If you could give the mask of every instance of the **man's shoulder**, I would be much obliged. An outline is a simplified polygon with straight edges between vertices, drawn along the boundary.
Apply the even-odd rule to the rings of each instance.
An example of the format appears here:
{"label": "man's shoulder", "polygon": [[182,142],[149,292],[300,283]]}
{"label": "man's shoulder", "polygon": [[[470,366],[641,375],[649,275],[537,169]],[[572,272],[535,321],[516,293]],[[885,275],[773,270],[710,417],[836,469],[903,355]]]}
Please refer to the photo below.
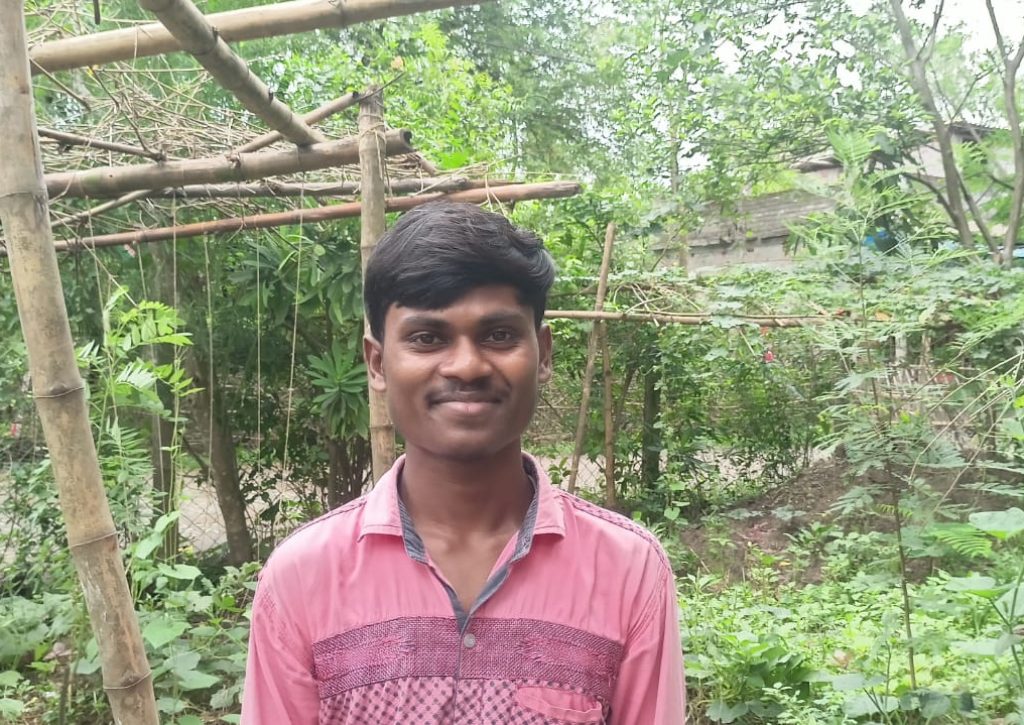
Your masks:
{"label": "man's shoulder", "polygon": [[667,571],[672,569],[666,554],[657,537],[642,525],[623,515],[603,507],[560,489],[555,489],[555,495],[566,514],[567,519],[571,519],[580,535],[598,545],[611,547],[615,551],[633,560],[638,556],[653,556]]}
{"label": "man's shoulder", "polygon": [[326,555],[344,549],[355,542],[358,532],[361,515],[366,503],[366,496],[362,496],[301,525],[281,541],[269,556],[264,569],[314,564],[323,561]]}

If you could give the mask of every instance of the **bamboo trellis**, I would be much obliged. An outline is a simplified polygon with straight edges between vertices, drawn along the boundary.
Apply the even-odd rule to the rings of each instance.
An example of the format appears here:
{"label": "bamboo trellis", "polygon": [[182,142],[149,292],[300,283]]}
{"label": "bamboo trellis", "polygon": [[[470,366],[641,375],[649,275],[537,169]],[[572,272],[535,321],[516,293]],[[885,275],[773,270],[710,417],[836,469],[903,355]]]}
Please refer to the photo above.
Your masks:
{"label": "bamboo trellis", "polygon": [[[400,129],[385,130],[379,114],[373,116],[373,99],[354,92],[301,117],[283,104],[228,46],[229,41],[277,36],[480,2],[476,0],[299,0],[203,16],[189,0],[140,0],[161,22],[83,36],[30,43],[24,24],[22,0],[0,0],[0,127],[6,151],[0,170],[0,220],[3,226],[2,252],[8,255],[29,356],[35,400],[49,447],[69,540],[100,652],[104,684],[116,722],[134,725],[157,723],[152,682],[100,473],[58,273],[56,250],[117,244],[116,234],[53,243],[50,227],[50,199],[60,209],[77,197],[108,198],[107,202],[88,210],[57,214],[65,223],[92,222],[108,211],[151,197],[231,196],[255,199],[264,190],[271,196],[325,196],[361,192],[362,203],[239,217],[198,224],[198,233],[363,215],[363,248],[368,251],[383,230],[384,214],[437,199],[480,203],[566,196],[579,192],[576,183],[515,184],[468,178],[464,169],[439,179],[436,167],[410,146],[410,132]],[[64,94],[88,111],[97,100],[81,95],[53,74],[60,71],[162,54],[186,49],[249,111],[273,129],[240,143],[238,127],[250,122],[227,113],[204,127],[189,115],[196,101],[179,91],[180,115],[163,112],[149,117],[151,124],[169,131],[187,125],[195,139],[145,139],[132,117],[140,100],[128,91],[109,104],[108,118],[127,117],[127,127],[118,132],[84,135],[74,127],[36,131],[31,76],[41,73]],[[359,138],[333,139],[312,125],[364,99]],[[98,164],[99,154],[125,154],[149,158],[157,163],[116,166]],[[267,178],[332,168],[341,178],[272,181]],[[361,161],[362,181],[346,177],[337,168]],[[257,152],[284,139],[302,147]],[[204,138],[226,146],[194,154]],[[133,243],[168,238],[141,230]],[[384,197],[384,178],[391,180],[391,194],[413,192],[409,197]],[[43,167],[59,159],[64,170],[43,175]],[[401,165],[403,157],[416,169],[412,179]],[[102,86],[103,68],[89,71]],[[47,33],[60,26],[43,24],[36,32]],[[130,143],[117,139],[129,130],[135,134]],[[393,168],[387,168],[387,156],[399,159]],[[40,134],[53,141],[43,148]]]}

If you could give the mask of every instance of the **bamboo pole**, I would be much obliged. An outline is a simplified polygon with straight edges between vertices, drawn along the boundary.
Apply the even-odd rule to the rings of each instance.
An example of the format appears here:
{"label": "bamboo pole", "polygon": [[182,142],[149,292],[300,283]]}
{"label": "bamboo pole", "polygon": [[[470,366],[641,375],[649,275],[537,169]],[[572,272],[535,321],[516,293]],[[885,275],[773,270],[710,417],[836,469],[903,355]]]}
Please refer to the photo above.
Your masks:
{"label": "bamboo pole", "polygon": [[[87,248],[97,248],[158,242],[174,239],[180,240],[193,237],[236,232],[248,229],[270,228],[305,223],[314,223],[361,216],[362,205],[358,201],[342,204],[299,209],[292,211],[222,219],[206,222],[88,237],[76,240],[63,240],[55,242],[55,248],[59,251]],[[416,196],[394,197],[386,199],[386,212],[403,212],[428,202],[444,200],[478,204],[493,202],[515,202],[532,199],[548,199],[568,197],[579,193],[580,185],[574,182],[550,182],[467,190],[449,194],[435,193]]]}
{"label": "bamboo pole", "polygon": [[166,160],[166,155],[158,151],[153,151],[137,146],[91,138],[47,128],[40,127],[37,134],[41,137],[51,139],[65,145],[79,145],[99,149],[111,151],[118,153],[145,157],[158,161]]}
{"label": "bamboo pole", "polygon": [[[354,92],[328,102],[301,117],[302,121],[309,125],[314,124],[355,105],[359,100],[361,94]],[[272,131],[257,137],[235,149],[233,153],[247,153],[257,151],[282,139],[281,133],[277,131]]]}
{"label": "bamboo pole", "polygon": [[608,341],[608,330],[606,321],[599,321],[594,324],[600,327],[600,342],[603,371],[603,393],[604,437],[605,508],[615,509],[617,505],[617,494],[615,482],[615,433],[611,356]]}
{"label": "bamboo pole", "polygon": [[[479,4],[488,0],[295,0],[212,14],[206,19],[227,42],[295,34],[322,28],[340,28],[363,22],[451,7]],[[45,70],[50,72],[156,55],[180,50],[181,46],[170,32],[158,22],[133,27],[46,42],[32,49],[31,58],[34,73]]]}
{"label": "bamboo pole", "polygon": [[300,146],[327,141],[323,134],[311,128],[286,105],[280,101],[261,79],[253,73],[246,62],[229,47],[227,43],[211,25],[191,0],[138,0],[141,7],[154,14],[185,51],[192,55],[213,77],[225,89],[232,93],[245,108],[261,119],[285,138]]}
{"label": "bamboo pole", "polygon": [[[357,163],[358,159],[358,138],[349,138],[293,149],[140,165],[101,167],[81,171],[46,174],[46,186],[51,198],[64,195],[73,196],[110,195],[128,191],[194,184],[255,180],[271,176],[315,170],[341,165]],[[386,155],[410,154],[411,132],[403,129],[388,132],[386,139]]]}
{"label": "bamboo pole", "polygon": [[736,319],[763,327],[777,327],[781,328],[800,327],[836,319],[829,315],[810,316],[766,316],[730,314],[726,315],[718,315],[710,313],[681,314],[660,312],[650,313],[638,313],[603,311],[549,310],[545,312],[545,319],[599,320],[627,322],[651,322],[665,324],[700,325],[713,324],[717,321],[724,318]]}
{"label": "bamboo pole", "polygon": [[158,721],[151,676],[118,545],[117,533],[109,508],[91,430],[84,385],[78,370],[49,223],[39,143],[35,123],[22,0],[0,0],[0,94],[0,131],[4,139],[4,158],[0,168],[0,220],[5,232],[16,301],[27,350],[33,394],[47,444],[66,527],[69,546],[100,653],[103,683],[116,722],[131,725],[155,725]]}
{"label": "bamboo pole", "polygon": [[[155,190],[143,189],[121,195],[109,201],[60,220],[61,224],[70,225],[120,207],[137,200],[170,194],[169,190]],[[359,95],[355,92],[329,102],[302,117],[302,120],[308,124],[313,124],[345,109],[357,102]],[[275,130],[260,136],[233,150],[232,154],[255,152],[281,139],[281,134]],[[239,184],[223,185],[223,188],[237,189]],[[194,188],[208,188],[216,185],[198,185]],[[300,189],[295,195],[304,195],[300,185]],[[237,194],[235,198],[240,198],[242,194]],[[191,187],[178,187],[182,189]]]}
{"label": "bamboo pole", "polygon": [[[294,183],[265,180],[247,184],[202,184],[171,187],[154,190],[146,190],[141,194],[147,198],[208,199],[226,198],[300,197],[335,197],[350,196],[360,193],[359,181],[322,182],[318,183]],[[414,177],[390,180],[389,191],[394,194],[429,192],[449,192],[520,184],[520,182],[504,180],[469,179],[462,176],[444,177]]]}
{"label": "bamboo pole", "polygon": [[[385,232],[386,222],[386,198],[383,151],[385,132],[383,117],[383,101],[380,89],[371,89],[360,102],[360,111],[359,115],[361,200],[362,204],[360,248],[363,276],[378,241]],[[384,394],[369,387],[369,422],[373,480],[378,481],[384,476],[395,460],[396,454],[395,431],[388,412]],[[364,317],[364,334],[370,334],[369,320]]]}
{"label": "bamboo pole", "polygon": [[[571,493],[575,491],[580,461],[582,457],[591,389],[597,345],[598,324],[591,330],[588,342],[586,362],[583,378],[580,404],[570,469],[567,485],[567,490]],[[615,223],[611,222],[607,225],[594,309],[599,312],[603,309],[615,235]]]}

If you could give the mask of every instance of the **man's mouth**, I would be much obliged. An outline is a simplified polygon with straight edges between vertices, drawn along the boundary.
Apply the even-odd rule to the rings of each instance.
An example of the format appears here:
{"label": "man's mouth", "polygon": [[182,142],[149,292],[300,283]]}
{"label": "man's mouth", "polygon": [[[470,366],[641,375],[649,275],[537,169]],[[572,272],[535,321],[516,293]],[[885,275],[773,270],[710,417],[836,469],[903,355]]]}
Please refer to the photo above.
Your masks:
{"label": "man's mouth", "polygon": [[478,415],[489,411],[501,401],[500,397],[491,392],[452,392],[434,396],[431,401],[432,406],[442,406],[447,410],[463,415],[469,416]]}

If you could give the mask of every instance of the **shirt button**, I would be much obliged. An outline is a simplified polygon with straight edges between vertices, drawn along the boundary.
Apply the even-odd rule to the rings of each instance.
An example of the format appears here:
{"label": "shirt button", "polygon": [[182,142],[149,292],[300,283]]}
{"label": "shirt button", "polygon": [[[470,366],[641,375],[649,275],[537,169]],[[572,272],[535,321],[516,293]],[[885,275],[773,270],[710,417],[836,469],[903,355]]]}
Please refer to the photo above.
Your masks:
{"label": "shirt button", "polygon": [[463,643],[465,648],[470,649],[474,648],[477,642],[475,635],[471,633],[464,634]]}

